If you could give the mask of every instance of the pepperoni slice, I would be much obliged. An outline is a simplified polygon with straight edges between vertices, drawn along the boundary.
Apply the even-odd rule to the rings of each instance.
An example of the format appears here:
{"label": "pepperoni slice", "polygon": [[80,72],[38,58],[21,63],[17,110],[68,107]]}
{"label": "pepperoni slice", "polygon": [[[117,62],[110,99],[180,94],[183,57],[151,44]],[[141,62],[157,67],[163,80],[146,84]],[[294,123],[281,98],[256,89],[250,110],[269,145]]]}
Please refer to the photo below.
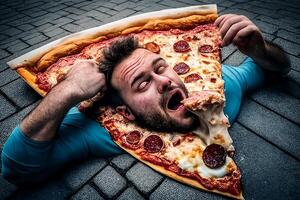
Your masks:
{"label": "pepperoni slice", "polygon": [[141,134],[139,131],[135,130],[130,132],[126,135],[126,142],[132,145],[134,145],[138,144],[140,140],[142,135]]}
{"label": "pepperoni slice", "polygon": [[158,152],[163,148],[164,144],[164,143],[160,136],[156,135],[149,135],[144,141],[144,148],[147,152],[152,153],[156,153]]}
{"label": "pepperoni slice", "polygon": [[196,81],[202,79],[202,78],[199,74],[195,73],[194,73],[192,74],[191,74],[185,77],[184,80],[185,83],[188,83]]}
{"label": "pepperoni slice", "polygon": [[226,160],[226,152],[223,146],[216,144],[212,144],[208,146],[207,146],[204,151],[203,154],[203,160],[206,166],[213,169],[216,168],[218,168],[224,165]]}
{"label": "pepperoni slice", "polygon": [[179,75],[186,74],[190,69],[189,65],[185,64],[187,63],[181,62],[179,63],[177,63],[173,68],[175,72]]}
{"label": "pepperoni slice", "polygon": [[146,49],[154,53],[159,53],[160,52],[160,48],[159,45],[154,42],[148,42],[150,43],[146,43],[145,46]]}
{"label": "pepperoni slice", "polygon": [[213,52],[213,47],[210,45],[203,45],[199,47],[198,50],[200,53],[209,53]]}
{"label": "pepperoni slice", "polygon": [[179,41],[175,43],[174,43],[173,47],[176,53],[177,52],[182,53],[187,52],[191,50],[189,45],[188,42],[185,41],[185,40],[181,40]]}

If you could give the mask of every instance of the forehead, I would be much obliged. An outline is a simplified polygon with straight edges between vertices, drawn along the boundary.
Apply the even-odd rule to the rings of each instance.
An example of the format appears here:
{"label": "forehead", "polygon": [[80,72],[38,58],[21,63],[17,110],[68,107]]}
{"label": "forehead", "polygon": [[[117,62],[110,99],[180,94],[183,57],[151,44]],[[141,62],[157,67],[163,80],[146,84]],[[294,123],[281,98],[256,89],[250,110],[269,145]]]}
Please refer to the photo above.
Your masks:
{"label": "forehead", "polygon": [[140,48],[133,51],[132,54],[123,60],[117,65],[113,71],[112,75],[112,79],[111,82],[114,87],[118,85],[119,83],[124,81],[128,82],[133,75],[139,71],[142,71],[152,66],[152,61],[158,58],[160,58],[160,56],[145,49]]}

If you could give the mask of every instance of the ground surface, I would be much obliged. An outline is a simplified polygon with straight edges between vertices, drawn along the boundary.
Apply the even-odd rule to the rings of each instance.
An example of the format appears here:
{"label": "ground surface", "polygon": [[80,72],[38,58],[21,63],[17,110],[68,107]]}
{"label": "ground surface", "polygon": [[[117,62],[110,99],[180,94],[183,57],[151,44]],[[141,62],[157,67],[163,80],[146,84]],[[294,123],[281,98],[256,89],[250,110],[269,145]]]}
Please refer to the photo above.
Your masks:
{"label": "ground surface", "polygon": [[[287,78],[279,84],[271,87],[267,87],[246,97],[239,118],[230,130],[237,152],[235,159],[242,171],[244,191],[246,199],[300,199],[300,71],[300,25],[299,2],[293,1],[287,2],[280,0],[245,1],[241,0],[223,1],[217,1],[219,13],[236,13],[243,14],[252,19],[260,27],[266,38],[282,46],[289,55],[292,62],[292,70]],[[146,0],[142,1],[128,0],[59,0],[55,1],[45,0],[12,1],[8,0],[1,0],[0,5],[0,150],[13,128],[21,120],[23,116],[35,107],[40,100],[39,96],[13,71],[8,68],[5,62],[68,34],[141,13],[174,7],[213,3],[214,1],[179,0],[175,1],[167,0]],[[160,175],[125,153],[117,157],[101,159],[93,159],[68,169],[57,175],[47,183],[39,187],[28,190],[21,189],[7,182],[0,175],[0,199],[70,199],[172,199],[223,199],[223,197],[199,191]],[[223,49],[223,60],[225,64],[239,65],[246,57],[231,46]]]}

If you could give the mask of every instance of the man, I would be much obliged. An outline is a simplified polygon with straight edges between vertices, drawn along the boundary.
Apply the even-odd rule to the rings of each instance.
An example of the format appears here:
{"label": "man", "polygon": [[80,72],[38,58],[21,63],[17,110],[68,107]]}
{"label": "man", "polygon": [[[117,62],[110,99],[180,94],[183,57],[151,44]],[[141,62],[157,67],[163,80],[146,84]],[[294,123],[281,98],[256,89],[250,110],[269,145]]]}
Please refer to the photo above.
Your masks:
{"label": "man", "polygon": [[[159,55],[138,47],[135,40],[131,38],[112,45],[105,53],[100,68],[93,61],[80,62],[75,65],[66,76],[64,80],[54,87],[35,109],[24,118],[21,123],[13,132],[5,144],[2,154],[2,173],[5,178],[16,184],[37,183],[45,179],[64,166],[75,161],[81,161],[90,156],[111,156],[122,152],[114,143],[107,132],[96,122],[78,111],[75,105],[84,100],[92,97],[99,92],[105,92],[107,97],[114,96],[117,111],[129,120],[135,120],[143,126],[157,130],[172,130],[183,131],[193,129],[198,123],[195,117],[180,105],[170,106],[168,101],[175,91],[180,94],[177,100],[177,105],[182,99],[187,97],[187,93],[183,83],[172,69]],[[237,68],[223,65],[223,77],[225,81],[225,93],[227,101],[225,112],[232,124],[239,111],[243,94],[260,86],[264,78],[264,73],[279,73],[286,74],[289,70],[289,59],[278,46],[264,40],[258,28],[247,18],[243,16],[228,14],[218,18],[215,23],[219,27],[223,40],[223,47],[232,43],[242,52],[250,57],[242,65]]]}

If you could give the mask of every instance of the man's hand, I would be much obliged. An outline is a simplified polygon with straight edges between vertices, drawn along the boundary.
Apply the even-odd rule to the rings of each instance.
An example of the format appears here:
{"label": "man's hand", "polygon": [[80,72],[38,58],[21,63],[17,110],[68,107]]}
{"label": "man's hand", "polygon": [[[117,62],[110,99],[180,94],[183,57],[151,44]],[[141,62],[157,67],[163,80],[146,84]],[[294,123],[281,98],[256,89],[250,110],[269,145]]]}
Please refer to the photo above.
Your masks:
{"label": "man's hand", "polygon": [[54,138],[62,120],[69,109],[73,106],[81,101],[92,97],[101,91],[102,93],[106,88],[105,81],[105,77],[103,73],[100,73],[98,65],[92,61],[80,61],[73,66],[73,68],[64,76],[58,78],[59,83],[52,89],[35,109],[22,121],[20,126],[23,133],[34,140],[43,141],[47,141]]}
{"label": "man's hand", "polygon": [[246,17],[241,15],[230,14],[226,14],[221,16],[215,21],[215,25],[219,27],[220,33],[223,39],[222,46],[226,46],[232,43],[243,53],[251,58],[264,69],[272,72],[284,74],[288,73],[290,69],[290,62],[288,56],[284,52],[281,47],[277,45],[270,42],[264,40],[262,34],[257,26]]}
{"label": "man's hand", "polygon": [[243,53],[248,56],[253,57],[257,54],[263,54],[266,50],[266,44],[260,31],[258,27],[246,17],[241,15],[228,14],[220,16],[214,23],[218,26],[223,40],[222,46],[226,46],[232,43]]}
{"label": "man's hand", "polygon": [[98,92],[102,93],[106,90],[106,86],[105,75],[99,71],[99,67],[96,62],[92,61],[78,61],[65,76],[63,79],[65,79],[61,82],[68,86],[68,88],[73,96],[77,102],[88,99],[95,96]]}

